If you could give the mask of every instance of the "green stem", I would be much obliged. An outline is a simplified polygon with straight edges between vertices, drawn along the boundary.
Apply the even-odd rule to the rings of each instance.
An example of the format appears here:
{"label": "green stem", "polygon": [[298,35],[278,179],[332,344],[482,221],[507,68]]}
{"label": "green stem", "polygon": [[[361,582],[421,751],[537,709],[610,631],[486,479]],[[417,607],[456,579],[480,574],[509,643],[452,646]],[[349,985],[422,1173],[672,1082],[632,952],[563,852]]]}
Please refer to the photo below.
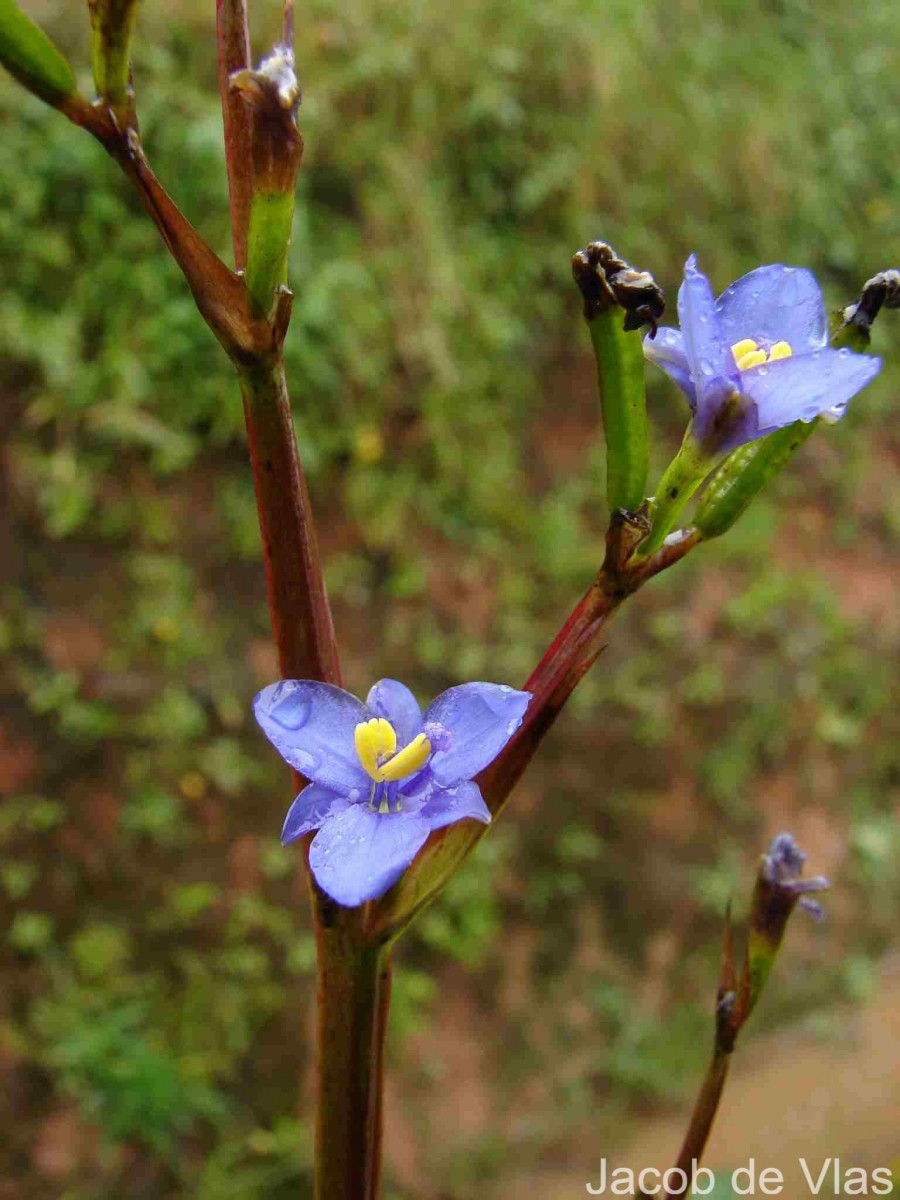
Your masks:
{"label": "green stem", "polygon": [[640,553],[643,558],[657,550],[674,527],[685,506],[713,467],[714,463],[703,451],[695,439],[689,426],[680,449],[666,470],[657,488],[651,512],[652,527],[649,536],[641,546]]}
{"label": "green stem", "polygon": [[352,920],[338,920],[330,927],[323,922],[318,925],[318,1096],[314,1200],[376,1200],[379,1189],[381,1153],[381,1103],[383,1083],[383,1052],[390,988],[390,947],[384,943],[360,942],[359,933]]}

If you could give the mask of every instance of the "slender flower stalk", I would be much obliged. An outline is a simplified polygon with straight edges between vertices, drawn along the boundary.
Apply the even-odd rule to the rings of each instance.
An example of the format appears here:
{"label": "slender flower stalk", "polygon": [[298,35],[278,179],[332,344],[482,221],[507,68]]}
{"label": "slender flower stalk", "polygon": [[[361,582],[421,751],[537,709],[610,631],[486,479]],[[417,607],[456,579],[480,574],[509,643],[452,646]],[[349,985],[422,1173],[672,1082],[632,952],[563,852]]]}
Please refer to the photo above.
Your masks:
{"label": "slender flower stalk", "polygon": [[[788,922],[796,906],[804,908],[820,921],[823,915],[821,907],[812,896],[828,888],[829,882],[821,877],[801,878],[806,857],[790,833],[781,833],[775,837],[760,861],[751,902],[746,945],[740,970],[736,958],[730,907],[726,919],[716,1002],[713,1050],[675,1166],[689,1177],[693,1163],[699,1163],[705,1150],[719,1106],[737,1039],[759,999],[784,938]],[[674,1200],[676,1193],[670,1193],[665,1200]]]}
{"label": "slender flower stalk", "polygon": [[251,114],[242,96],[229,87],[231,76],[240,71],[249,69],[251,64],[248,19],[246,0],[217,0],[218,81],[221,98],[235,268],[240,272],[245,268],[252,186]]}
{"label": "slender flower stalk", "polygon": [[283,361],[280,355],[241,367],[239,373],[263,547],[271,617],[281,672],[287,677],[306,677],[336,684],[340,682],[340,669],[331,613],[325,586],[307,483],[297,449]]}
{"label": "slender flower stalk", "polygon": [[[574,690],[602,652],[605,627],[622,603],[648,581],[681,560],[698,543],[699,535],[693,531],[647,558],[635,559],[633,550],[647,534],[648,524],[641,514],[614,513],[607,537],[607,552],[603,567],[548,648],[523,688],[534,695],[516,734],[477,781],[492,816],[496,817]],[[377,905],[377,925],[394,937],[430,902],[476,848],[487,827],[466,823],[443,830],[428,840],[412,867]]]}

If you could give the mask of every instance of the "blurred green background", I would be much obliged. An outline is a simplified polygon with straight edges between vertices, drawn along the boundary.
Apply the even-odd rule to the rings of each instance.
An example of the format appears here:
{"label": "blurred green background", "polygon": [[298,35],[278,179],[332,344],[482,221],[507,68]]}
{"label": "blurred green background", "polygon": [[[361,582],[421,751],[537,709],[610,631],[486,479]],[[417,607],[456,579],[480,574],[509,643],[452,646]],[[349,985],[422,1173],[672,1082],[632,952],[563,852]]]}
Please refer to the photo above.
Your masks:
{"label": "blurred green background", "polygon": [[[128,187],[95,144],[4,79],[0,80],[0,1045],[0,1197],[285,1199],[309,1194],[313,947],[297,853],[277,843],[290,781],[249,718],[250,696],[276,676],[239,398],[232,374]],[[384,673],[408,680],[423,699],[466,677],[520,683],[599,563],[605,525],[602,445],[589,348],[568,266],[573,250],[599,236],[659,279],[673,304],[682,261],[692,249],[719,286],[763,261],[813,266],[833,307],[849,303],[867,277],[896,262],[900,227],[900,13],[894,0],[627,0],[312,2],[298,11],[305,145],[291,277],[297,295],[287,349],[298,433],[320,523],[348,687],[360,693]],[[897,372],[891,363],[838,427],[813,437],[792,469],[734,530],[643,592],[611,626],[608,646],[483,850],[402,944],[392,1019],[387,1137],[387,1200],[583,1195],[602,1155],[643,1166],[670,1162],[705,1054],[722,914],[728,896],[748,894],[757,853],[786,826],[835,883],[824,928],[798,921],[744,1045],[709,1163],[779,1165],[832,1155],[868,1168],[891,1162],[900,1112],[900,1018],[896,1008],[900,762],[897,693],[900,433],[893,421]],[[143,5],[135,67],[144,139],[156,170],[184,210],[224,256],[230,248],[210,2]],[[33,1],[24,6],[65,48],[89,87],[84,6]],[[680,396],[656,375],[650,381],[657,471],[676,448],[686,417]],[[256,53],[277,34],[278,6],[256,0]],[[900,334],[889,313],[876,328],[875,350],[895,357]]]}

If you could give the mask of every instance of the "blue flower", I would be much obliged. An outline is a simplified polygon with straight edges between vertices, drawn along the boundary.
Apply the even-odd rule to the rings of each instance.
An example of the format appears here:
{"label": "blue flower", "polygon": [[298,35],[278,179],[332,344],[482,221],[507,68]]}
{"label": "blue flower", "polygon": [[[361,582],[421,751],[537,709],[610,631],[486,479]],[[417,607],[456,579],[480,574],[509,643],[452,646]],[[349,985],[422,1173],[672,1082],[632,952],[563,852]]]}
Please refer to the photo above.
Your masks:
{"label": "blue flower", "polygon": [[824,877],[818,876],[807,879],[801,878],[807,857],[790,833],[784,832],[777,835],[771,842],[767,852],[761,859],[760,874],[763,885],[762,894],[767,896],[767,904],[761,906],[771,920],[773,912],[787,908],[788,913],[795,903],[799,902],[799,906],[809,912],[818,920],[822,920],[824,915],[821,905],[807,894],[827,890],[831,884]]}
{"label": "blue flower", "polygon": [[717,300],[693,255],[687,261],[678,299],[680,329],[664,328],[644,339],[645,356],[666,371],[687,397],[693,410],[692,435],[707,454],[720,454],[800,420],[810,422],[818,416],[835,421],[842,416],[851,398],[876,377],[881,367],[881,359],[828,347],[828,321],[818,284],[810,271],[777,264],[760,267],[731,284]]}
{"label": "blue flower", "polygon": [[292,804],[284,824],[281,843],[288,844],[309,831],[319,830],[310,847],[309,864],[320,887],[341,905],[354,906],[379,897],[399,879],[432,832],[466,817],[488,823],[492,817],[473,778],[494,759],[519,727],[532,695],[502,685],[471,683],[449,689],[436,698],[423,714],[410,690],[395,680],[383,679],[372,688],[365,703],[340,688],[320,682],[287,680],[268,686],[254,699],[254,714],[267,737],[290,765],[311,781]]}

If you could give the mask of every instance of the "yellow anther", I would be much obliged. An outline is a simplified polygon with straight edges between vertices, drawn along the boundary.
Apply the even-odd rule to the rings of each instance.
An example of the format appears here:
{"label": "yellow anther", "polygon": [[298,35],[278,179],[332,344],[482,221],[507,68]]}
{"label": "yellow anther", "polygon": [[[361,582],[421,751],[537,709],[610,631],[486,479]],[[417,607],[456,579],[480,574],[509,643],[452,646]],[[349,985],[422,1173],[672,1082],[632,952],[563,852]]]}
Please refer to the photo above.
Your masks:
{"label": "yellow anther", "polygon": [[765,364],[792,356],[792,349],[789,343],[785,341],[780,341],[773,344],[767,355],[765,350],[760,348],[755,340],[748,338],[739,341],[732,345],[731,349],[738,369],[742,371]]}
{"label": "yellow anther", "polygon": [[394,754],[397,746],[396,734],[390,723],[384,718],[373,718],[356,726],[354,737],[355,747],[362,766],[374,781],[380,781],[384,778],[382,762]]}
{"label": "yellow anther", "polygon": [[740,359],[749,352],[758,350],[758,346],[757,342],[750,338],[745,338],[732,345],[731,349],[736,363],[739,363]]}
{"label": "yellow anther", "polygon": [[388,760],[381,769],[381,779],[385,781],[396,781],[414,773],[424,766],[431,753],[431,743],[421,732],[405,747]]}
{"label": "yellow anther", "polygon": [[767,362],[767,356],[765,350],[754,350],[746,353],[737,360],[737,367],[742,371],[761,365]]}

